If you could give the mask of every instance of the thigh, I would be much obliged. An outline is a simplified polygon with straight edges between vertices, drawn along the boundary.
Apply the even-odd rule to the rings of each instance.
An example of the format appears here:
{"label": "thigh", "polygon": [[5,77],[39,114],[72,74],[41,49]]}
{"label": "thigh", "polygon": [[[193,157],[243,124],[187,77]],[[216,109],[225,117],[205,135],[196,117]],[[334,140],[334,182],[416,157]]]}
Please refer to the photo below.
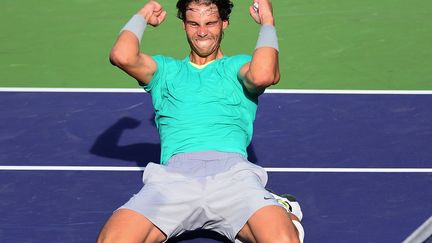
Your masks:
{"label": "thigh", "polygon": [[125,242],[129,243],[156,242],[162,242],[167,238],[152,222],[142,215],[138,213],[131,210],[125,209],[120,209],[115,211],[104,226],[100,234],[98,239],[98,243],[120,243]]}
{"label": "thigh", "polygon": [[245,225],[240,231],[237,236],[241,240],[244,242],[298,242],[297,232],[293,224],[289,215],[283,207],[279,206],[271,205],[272,206],[267,206],[260,209],[252,215]]}
{"label": "thigh", "polygon": [[215,177],[207,182],[207,186],[206,199],[209,210],[224,220],[214,229],[227,237],[233,241],[238,233],[252,216],[261,208],[271,205],[279,205],[275,198],[264,188],[267,174],[264,169],[248,162],[246,163],[239,163],[230,170]]}
{"label": "thigh", "polygon": [[[165,166],[152,164],[146,167],[143,178],[145,184],[142,189],[119,209],[129,209],[142,215],[149,220],[169,238],[177,236],[185,231],[195,229],[196,225],[183,224],[191,218],[193,219],[192,215],[196,215],[200,207],[202,185],[198,182],[181,174],[171,170]],[[199,226],[200,221],[196,220]]]}

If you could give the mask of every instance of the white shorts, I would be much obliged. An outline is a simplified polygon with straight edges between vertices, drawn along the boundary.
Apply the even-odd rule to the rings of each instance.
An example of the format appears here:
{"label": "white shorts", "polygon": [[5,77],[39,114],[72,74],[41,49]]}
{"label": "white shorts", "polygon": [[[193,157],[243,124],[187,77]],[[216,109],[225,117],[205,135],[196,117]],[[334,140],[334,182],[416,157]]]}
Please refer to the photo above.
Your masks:
{"label": "white shorts", "polygon": [[166,235],[168,239],[179,235],[184,232],[199,229],[213,230],[233,241],[238,233],[252,215],[260,208],[270,205],[280,205],[265,188],[267,181],[267,173],[262,167],[255,165],[248,161],[239,153],[229,153],[213,151],[204,151],[200,152],[186,153],[174,155],[169,161],[167,165],[161,165],[153,163],[149,163],[144,171],[143,178],[144,185],[140,192],[132,197],[122,208],[133,210],[143,215],[148,219]]}

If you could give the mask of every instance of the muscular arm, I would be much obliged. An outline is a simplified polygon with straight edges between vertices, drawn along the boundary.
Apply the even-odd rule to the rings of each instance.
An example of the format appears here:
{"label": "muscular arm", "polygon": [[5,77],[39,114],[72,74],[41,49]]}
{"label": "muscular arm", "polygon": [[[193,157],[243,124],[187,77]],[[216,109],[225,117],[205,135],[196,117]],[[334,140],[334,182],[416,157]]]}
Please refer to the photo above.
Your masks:
{"label": "muscular arm", "polygon": [[266,47],[256,49],[254,53],[251,61],[243,66],[240,71],[240,76],[247,90],[252,93],[256,93],[261,94],[268,87],[272,85],[277,84],[280,79],[279,66],[278,57],[278,53],[275,49]]}
{"label": "muscular arm", "polygon": [[[157,64],[150,55],[144,53],[140,53],[140,44],[136,35],[130,31],[124,29],[120,34],[110,53],[110,62],[124,71],[134,78],[142,84],[148,84],[152,78],[157,69]],[[136,14],[143,17],[149,25],[157,26],[163,22],[166,14],[161,5],[155,1],[150,1]]]}
{"label": "muscular arm", "polygon": [[[264,92],[265,88],[278,83],[280,79],[278,52],[277,50],[271,47],[260,47],[254,51],[251,62],[244,65],[240,70],[239,75],[248,91],[252,93],[260,93]],[[259,0],[259,12],[256,12],[251,5],[250,10],[250,14],[257,23],[264,25],[270,25],[274,26],[274,21],[271,4],[269,0]]]}
{"label": "muscular arm", "polygon": [[144,53],[139,53],[139,45],[138,40],[135,35],[128,31],[123,31],[120,35],[114,46],[111,51],[110,56],[110,62],[114,65],[118,67],[133,77],[139,82],[143,84],[148,84],[152,78],[157,68],[156,64],[152,57]]}

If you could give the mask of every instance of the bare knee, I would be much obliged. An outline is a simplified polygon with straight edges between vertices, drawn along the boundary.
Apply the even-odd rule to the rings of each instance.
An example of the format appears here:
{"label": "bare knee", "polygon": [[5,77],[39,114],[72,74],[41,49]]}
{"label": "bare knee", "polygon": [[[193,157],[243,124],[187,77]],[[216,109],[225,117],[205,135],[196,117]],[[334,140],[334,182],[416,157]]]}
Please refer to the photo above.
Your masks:
{"label": "bare knee", "polygon": [[106,243],[113,242],[115,241],[115,237],[114,236],[110,236],[110,234],[108,230],[103,229],[100,233],[97,240],[97,243]]}
{"label": "bare knee", "polygon": [[[283,229],[282,227],[279,232],[279,233],[274,234],[277,236],[274,238],[272,238],[271,242],[278,243],[300,243],[300,242],[297,230],[296,230],[294,225],[285,225]],[[293,226],[294,228],[294,230],[290,227]]]}
{"label": "bare knee", "polygon": [[100,233],[98,237],[97,243],[124,243],[122,242],[126,243],[126,239],[117,231],[116,230],[112,230],[112,228],[108,227],[105,226]]}
{"label": "bare knee", "polygon": [[[296,237],[292,235],[278,235],[277,237],[272,240],[268,241],[270,242],[277,243],[301,243],[298,237]],[[243,243],[254,243],[259,242],[252,236],[250,235],[245,237],[243,236],[238,236],[238,239]]]}
{"label": "bare knee", "polygon": [[283,243],[300,243],[299,237],[296,235],[288,234],[290,235],[284,235],[280,237],[281,238],[277,240],[274,242]]}

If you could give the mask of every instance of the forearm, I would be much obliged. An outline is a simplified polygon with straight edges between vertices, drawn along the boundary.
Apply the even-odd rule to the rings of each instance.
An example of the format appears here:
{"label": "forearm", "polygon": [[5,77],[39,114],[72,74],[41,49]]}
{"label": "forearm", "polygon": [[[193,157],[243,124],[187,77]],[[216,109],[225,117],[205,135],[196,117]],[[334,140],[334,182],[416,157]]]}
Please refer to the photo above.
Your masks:
{"label": "forearm", "polygon": [[250,15],[254,19],[256,23],[260,24],[261,26],[255,50],[253,54],[251,62],[244,66],[240,71],[240,75],[246,87],[250,92],[261,93],[268,87],[276,83],[280,80],[279,63],[279,49],[275,25],[275,20],[273,14],[272,5],[270,0],[254,0],[252,5],[249,8]]}
{"label": "forearm", "polygon": [[162,23],[166,14],[161,5],[155,1],[149,1],[138,13],[134,15],[122,29],[119,36],[110,53],[110,60],[112,64],[118,67],[143,84],[148,84],[151,80],[157,68],[156,63],[150,55],[144,53],[140,53],[140,43],[145,31],[147,24],[155,27]]}
{"label": "forearm", "polygon": [[261,88],[266,88],[277,83],[280,79],[279,64],[279,57],[278,59],[279,54],[277,50],[271,47],[260,47],[255,50],[251,61],[249,70],[247,73],[247,79],[255,86]]}
{"label": "forearm", "polygon": [[140,54],[140,44],[142,36],[146,27],[147,22],[142,16],[138,15],[134,15],[128,23],[124,27],[120,32],[120,34],[116,42],[111,51],[110,56],[110,61],[115,65],[121,67],[121,66],[137,64]]}
{"label": "forearm", "polygon": [[251,85],[261,89],[264,89],[278,82],[280,78],[279,67],[279,50],[277,40],[276,31],[273,25],[267,23],[261,27],[260,35],[258,39],[256,48],[253,54],[249,69],[246,75],[247,76],[247,80]]}

